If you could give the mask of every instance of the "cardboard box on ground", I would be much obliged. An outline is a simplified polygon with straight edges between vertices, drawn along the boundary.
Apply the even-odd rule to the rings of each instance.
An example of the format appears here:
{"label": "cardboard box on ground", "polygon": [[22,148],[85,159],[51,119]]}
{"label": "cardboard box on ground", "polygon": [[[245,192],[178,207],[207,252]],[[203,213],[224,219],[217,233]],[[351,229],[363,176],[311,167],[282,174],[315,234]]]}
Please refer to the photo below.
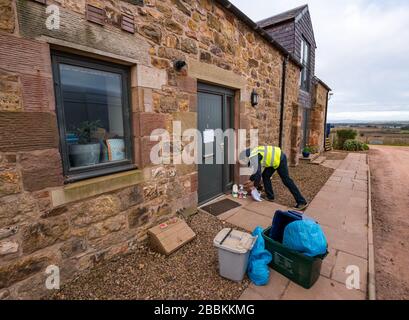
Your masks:
{"label": "cardboard box on ground", "polygon": [[174,252],[187,243],[194,239],[196,235],[192,229],[186,224],[186,222],[178,218],[173,218],[164,223],[163,223],[148,230],[149,243],[152,249],[160,253],[165,255],[169,255]]}

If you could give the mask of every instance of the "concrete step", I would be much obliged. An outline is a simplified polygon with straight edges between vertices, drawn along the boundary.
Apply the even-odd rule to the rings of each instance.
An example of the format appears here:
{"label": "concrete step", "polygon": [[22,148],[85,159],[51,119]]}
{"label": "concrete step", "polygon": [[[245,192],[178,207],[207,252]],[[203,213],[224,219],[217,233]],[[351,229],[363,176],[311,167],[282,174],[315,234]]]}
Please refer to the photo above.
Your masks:
{"label": "concrete step", "polygon": [[325,150],[326,152],[331,151],[332,151],[333,147],[332,149],[332,145],[331,142],[329,138],[326,138],[325,143]]}
{"label": "concrete step", "polygon": [[324,156],[319,156],[318,158],[311,162],[311,163],[315,165],[319,165],[323,163],[325,160],[326,162],[326,157]]}
{"label": "concrete step", "polygon": [[301,154],[299,159],[303,161],[309,162],[313,162],[315,160],[319,157],[320,157],[320,154],[319,153],[315,154],[311,154],[309,158],[304,158]]}

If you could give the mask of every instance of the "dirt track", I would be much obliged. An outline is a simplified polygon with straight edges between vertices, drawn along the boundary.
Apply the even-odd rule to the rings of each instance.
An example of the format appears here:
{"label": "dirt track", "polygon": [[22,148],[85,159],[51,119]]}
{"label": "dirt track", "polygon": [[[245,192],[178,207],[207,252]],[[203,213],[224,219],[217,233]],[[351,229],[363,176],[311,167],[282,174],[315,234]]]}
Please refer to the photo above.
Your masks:
{"label": "dirt track", "polygon": [[371,146],[370,155],[370,165],[372,177],[372,201],[374,220],[374,235],[376,280],[377,298],[381,300],[388,299],[409,299],[409,147],[397,147]]}

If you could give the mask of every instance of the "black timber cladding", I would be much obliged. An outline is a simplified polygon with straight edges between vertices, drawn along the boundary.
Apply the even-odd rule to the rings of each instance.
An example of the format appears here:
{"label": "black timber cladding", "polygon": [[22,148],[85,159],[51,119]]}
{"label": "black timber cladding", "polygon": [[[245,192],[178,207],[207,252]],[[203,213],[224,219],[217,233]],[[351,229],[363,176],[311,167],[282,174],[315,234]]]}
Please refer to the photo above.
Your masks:
{"label": "black timber cladding", "polygon": [[[264,28],[269,35],[275,39],[299,61],[301,61],[301,42],[303,38],[310,44],[310,62],[308,67],[310,76],[309,79],[310,84],[309,86],[311,92],[312,88],[312,78],[315,73],[315,55],[316,43],[314,35],[312,23],[307,5],[302,6],[260,21],[258,24]],[[312,103],[311,100],[311,93],[306,91],[300,90],[299,101],[302,106],[306,108],[310,108]]]}
{"label": "black timber cladding", "polygon": [[295,26],[294,21],[286,21],[288,22],[280,23],[280,24],[266,30],[269,34],[271,36],[287,50],[293,54],[294,54],[295,50]]}

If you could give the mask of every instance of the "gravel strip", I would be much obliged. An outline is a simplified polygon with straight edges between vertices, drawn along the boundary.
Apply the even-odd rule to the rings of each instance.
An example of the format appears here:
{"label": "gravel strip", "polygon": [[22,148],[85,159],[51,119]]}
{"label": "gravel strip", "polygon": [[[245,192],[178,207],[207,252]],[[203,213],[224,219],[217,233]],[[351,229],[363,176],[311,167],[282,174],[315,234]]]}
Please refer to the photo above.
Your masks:
{"label": "gravel strip", "polygon": [[[168,257],[152,252],[146,245],[142,245],[135,251],[127,255],[119,257],[86,271],[73,281],[65,285],[49,299],[83,299],[87,300],[124,299],[174,300],[184,299],[197,300],[221,300],[238,299],[250,283],[247,277],[240,284],[219,277],[217,251],[213,246],[213,239],[220,230],[227,227],[233,227],[206,213],[199,213],[186,221],[197,234],[197,238]],[[335,170],[323,166],[301,163],[298,167],[289,168],[292,177],[304,196],[311,201],[320,190]],[[273,179],[273,185],[277,202],[284,205],[293,206],[295,201],[276,173]]]}
{"label": "gravel strip", "polygon": [[198,300],[213,300],[238,299],[250,283],[247,277],[239,284],[219,277],[218,266],[217,249],[213,247],[213,240],[219,231],[231,225],[224,224],[217,218],[205,213],[199,213],[189,219],[188,223],[197,235],[196,239],[168,257],[150,251],[146,246],[142,246],[132,253],[107,262],[102,265],[86,271],[76,279],[61,288],[51,299],[122,299],[177,300],[181,299]]}
{"label": "gravel strip", "polygon": [[325,152],[324,155],[325,156],[327,160],[344,160],[350,152],[340,151],[332,151],[328,152]]}
{"label": "gravel strip", "polygon": [[[310,203],[334,172],[334,169],[329,168],[319,165],[315,165],[302,162],[296,167],[290,167],[289,170],[290,175],[300,190],[302,194]],[[277,172],[273,177],[273,188],[275,195],[276,202],[283,205],[291,207],[296,204],[294,198],[288,190],[283,184]]]}

